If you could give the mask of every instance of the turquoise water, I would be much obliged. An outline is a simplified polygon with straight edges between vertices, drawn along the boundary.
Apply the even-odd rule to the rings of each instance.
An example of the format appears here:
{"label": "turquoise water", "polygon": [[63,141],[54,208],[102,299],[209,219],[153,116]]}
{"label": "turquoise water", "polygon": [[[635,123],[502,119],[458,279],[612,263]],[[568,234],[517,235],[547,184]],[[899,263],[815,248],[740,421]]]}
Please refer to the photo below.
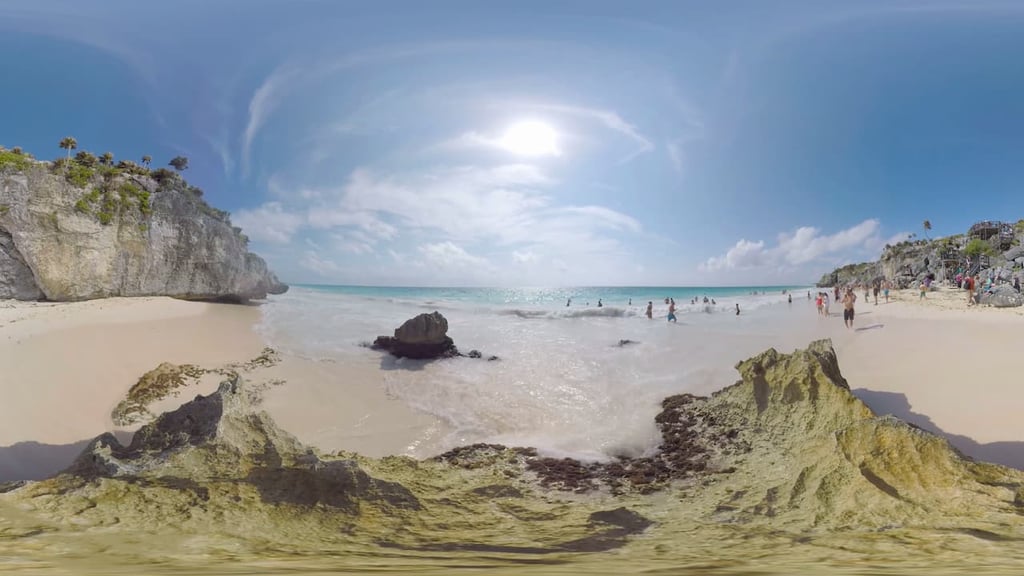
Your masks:
{"label": "turquoise water", "polygon": [[723,287],[577,287],[551,288],[491,288],[391,287],[318,285],[298,285],[313,290],[354,296],[416,300],[439,300],[488,305],[520,305],[533,306],[564,305],[571,297],[573,305],[596,305],[599,299],[606,305],[625,306],[632,300],[634,306],[649,301],[657,303],[667,298],[673,298],[681,304],[696,298],[701,299],[705,296],[720,301],[756,294],[781,294],[785,291],[800,294],[809,289],[805,286],[745,286]]}

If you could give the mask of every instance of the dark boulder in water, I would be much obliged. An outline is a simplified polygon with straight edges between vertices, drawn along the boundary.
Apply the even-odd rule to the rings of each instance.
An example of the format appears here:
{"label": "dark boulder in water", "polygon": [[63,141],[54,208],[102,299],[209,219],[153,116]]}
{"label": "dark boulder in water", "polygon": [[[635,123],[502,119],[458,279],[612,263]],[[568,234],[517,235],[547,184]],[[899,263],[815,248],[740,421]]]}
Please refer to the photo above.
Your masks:
{"label": "dark boulder in water", "polygon": [[447,336],[448,322],[439,312],[435,311],[429,314],[425,313],[408,320],[395,330],[394,336],[379,336],[373,343],[371,347],[379,350],[384,350],[399,358],[428,359],[444,358],[458,356],[459,353],[452,339]]}

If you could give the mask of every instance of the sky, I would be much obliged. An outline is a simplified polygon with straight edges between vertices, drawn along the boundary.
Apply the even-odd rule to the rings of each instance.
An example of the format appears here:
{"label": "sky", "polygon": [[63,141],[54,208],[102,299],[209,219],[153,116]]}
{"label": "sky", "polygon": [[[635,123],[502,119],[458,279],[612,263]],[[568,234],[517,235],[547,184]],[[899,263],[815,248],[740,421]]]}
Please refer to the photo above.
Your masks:
{"label": "sky", "polygon": [[716,285],[796,285],[814,281],[835,266],[877,258],[884,245],[923,233],[923,220],[932,222],[931,237],[964,232],[975,220],[1024,218],[1024,1],[635,2],[228,0],[0,0],[0,50],[5,55],[0,105],[0,145],[21,147],[41,158],[58,157],[60,138],[74,135],[81,148],[136,160],[149,153],[160,166],[178,154],[191,159],[186,176],[214,206],[228,210],[281,279],[294,283],[433,286]]}

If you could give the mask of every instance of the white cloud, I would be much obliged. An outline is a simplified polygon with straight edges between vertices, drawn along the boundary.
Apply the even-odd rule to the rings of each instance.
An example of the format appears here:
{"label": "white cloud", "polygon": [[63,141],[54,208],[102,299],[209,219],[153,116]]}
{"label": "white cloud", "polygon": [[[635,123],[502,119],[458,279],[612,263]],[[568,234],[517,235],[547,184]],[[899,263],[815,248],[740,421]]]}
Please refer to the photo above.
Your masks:
{"label": "white cloud", "polygon": [[831,235],[822,236],[819,229],[811,227],[801,227],[792,234],[781,233],[778,238],[778,250],[783,258],[790,264],[799,265],[821,258],[822,256],[835,254],[854,247],[864,247],[869,239],[877,236],[880,229],[880,222],[876,219],[868,219],[854,226]]}
{"label": "white cloud", "polygon": [[[240,214],[240,222],[258,231],[257,239],[280,244],[299,234],[313,235],[325,249],[315,253],[340,262],[377,253],[417,268],[419,276],[406,277],[392,265],[370,272],[395,281],[425,283],[477,282],[490,285],[522,283],[524,267],[529,268],[531,282],[563,282],[565,277],[554,265],[541,265],[558,260],[580,280],[599,281],[607,267],[622,269],[632,259],[623,249],[622,241],[645,235],[642,225],[633,217],[600,205],[559,205],[549,192],[558,184],[536,167],[520,163],[488,167],[459,167],[439,168],[416,174],[384,174],[357,168],[341,187],[312,189],[306,194],[286,192],[301,189],[277,177],[271,181],[279,199]],[[496,267],[495,262],[511,262],[518,266]],[[314,261],[307,258],[303,268],[312,270]],[[321,262],[315,269],[328,270]]]}
{"label": "white cloud", "polygon": [[712,257],[700,265],[699,269],[706,272],[720,272],[750,270],[776,273],[787,271],[791,274],[803,273],[812,275],[811,266],[834,265],[841,261],[876,258],[886,242],[892,243],[894,239],[905,237],[905,232],[884,241],[880,235],[881,225],[877,219],[869,219],[851,227],[829,235],[822,234],[820,229],[812,227],[801,227],[790,233],[779,233],[776,246],[769,247],[762,241],[750,241],[742,238],[722,256]]}
{"label": "white cloud", "polygon": [[469,267],[475,269],[485,269],[490,268],[490,264],[486,259],[469,254],[461,247],[450,241],[428,244],[419,247],[418,252],[428,263],[444,268],[462,268]]}
{"label": "white cloud", "polygon": [[682,174],[685,167],[685,157],[681,146],[678,141],[669,141],[666,145],[666,149],[668,156],[673,168],[677,173]]}
{"label": "white cloud", "polygon": [[278,244],[288,243],[297,230],[303,225],[304,219],[301,215],[287,211],[280,202],[270,202],[253,209],[241,209],[232,216],[233,221],[244,230],[245,234],[252,240]]}
{"label": "white cloud", "polygon": [[562,105],[537,105],[531,107],[540,110],[544,110],[581,117],[597,121],[609,129],[623,135],[634,143],[636,148],[617,162],[621,164],[626,163],[643,154],[654,150],[655,146],[652,141],[642,134],[637,127],[623,119],[619,114],[613,111],[585,107]]}
{"label": "white cloud", "polygon": [[313,272],[323,277],[329,277],[338,273],[341,269],[338,264],[331,260],[323,258],[317,251],[308,249],[298,263],[301,267]]}
{"label": "white cloud", "polygon": [[513,260],[518,263],[528,263],[537,260],[537,255],[529,250],[515,250],[510,254]]}
{"label": "white cloud", "polygon": [[705,269],[709,270],[753,268],[763,266],[769,259],[769,255],[765,250],[763,241],[753,242],[741,239],[721,257],[712,257],[703,265]]}

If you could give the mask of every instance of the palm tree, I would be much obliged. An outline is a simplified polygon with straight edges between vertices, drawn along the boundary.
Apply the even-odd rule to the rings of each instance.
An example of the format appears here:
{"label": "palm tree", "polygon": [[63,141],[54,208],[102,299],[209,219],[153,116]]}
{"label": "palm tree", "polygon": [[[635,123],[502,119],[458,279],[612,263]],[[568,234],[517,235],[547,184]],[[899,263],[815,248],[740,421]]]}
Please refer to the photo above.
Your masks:
{"label": "palm tree", "polygon": [[70,164],[71,155],[71,151],[77,148],[77,142],[75,138],[69,136],[62,138],[59,144],[59,147],[67,150],[67,164]]}
{"label": "palm tree", "polygon": [[142,158],[142,162],[144,166],[148,168],[149,167],[152,160],[151,156],[149,155],[144,155]]}
{"label": "palm tree", "polygon": [[923,227],[925,231],[925,235],[927,239],[928,237],[928,231],[932,230],[932,225],[930,221],[926,219],[923,223]]}
{"label": "palm tree", "polygon": [[110,152],[106,152],[101,155],[100,160],[101,164],[109,166],[113,166],[114,155]]}

